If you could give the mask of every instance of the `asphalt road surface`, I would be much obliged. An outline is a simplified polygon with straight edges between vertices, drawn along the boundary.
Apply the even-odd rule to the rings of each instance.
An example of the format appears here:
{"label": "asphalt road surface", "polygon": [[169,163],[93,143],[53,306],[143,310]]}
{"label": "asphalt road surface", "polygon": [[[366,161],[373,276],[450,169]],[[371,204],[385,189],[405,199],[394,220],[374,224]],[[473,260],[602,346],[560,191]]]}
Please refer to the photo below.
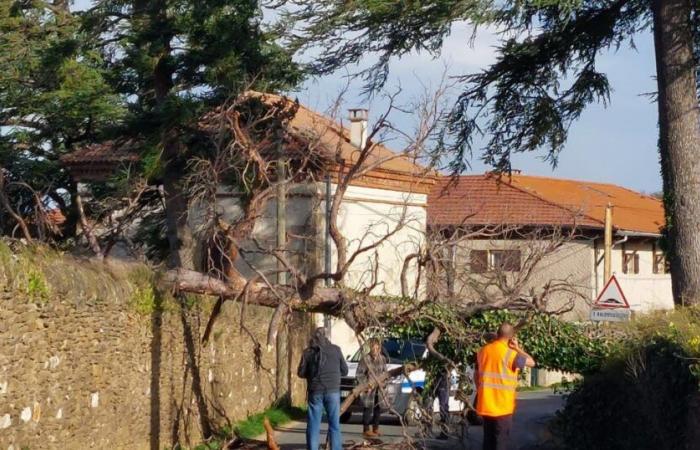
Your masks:
{"label": "asphalt road surface", "polygon": [[[524,392],[518,394],[518,407],[514,420],[512,435],[512,449],[532,448],[546,436],[547,422],[563,404],[563,400],[561,396],[553,394],[551,390]],[[305,422],[294,422],[278,428],[276,435],[277,441],[282,450],[305,450]],[[380,426],[382,434],[381,441],[387,443],[405,440],[407,436],[414,437],[418,430],[414,428],[403,429],[397,418],[387,415],[382,418]],[[361,419],[360,414],[354,414],[350,422],[342,425],[344,444],[359,443],[363,441]],[[443,441],[431,438],[422,441],[425,448],[439,450],[455,449],[460,447],[457,438],[451,437],[448,441]],[[482,441],[482,427],[472,425],[469,429],[469,448],[476,450],[481,449]],[[325,438],[326,424],[322,424],[322,442]]]}

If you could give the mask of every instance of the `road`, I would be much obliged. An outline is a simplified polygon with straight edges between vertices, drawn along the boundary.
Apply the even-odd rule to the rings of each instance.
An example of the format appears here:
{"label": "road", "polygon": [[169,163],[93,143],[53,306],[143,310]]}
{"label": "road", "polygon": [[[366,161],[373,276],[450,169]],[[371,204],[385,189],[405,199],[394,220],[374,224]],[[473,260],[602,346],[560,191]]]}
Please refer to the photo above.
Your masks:
{"label": "road", "polygon": [[[512,440],[512,449],[530,448],[542,439],[546,431],[546,423],[563,404],[563,400],[561,396],[553,394],[551,390],[530,392],[521,392],[518,396],[518,409],[515,416]],[[305,422],[295,422],[279,428],[276,437],[282,450],[305,450]],[[381,439],[384,443],[403,441],[406,435],[414,436],[418,430],[410,428],[404,430],[396,417],[384,416],[380,426],[383,435]],[[362,442],[362,433],[361,418],[359,414],[355,414],[349,424],[342,424],[344,444],[358,443]],[[434,439],[427,439],[424,443],[426,448],[433,450],[444,450],[458,448],[459,444],[457,438],[451,438],[447,442]],[[470,427],[470,449],[480,449],[482,442],[482,427]],[[325,436],[326,425],[322,424],[322,436]]]}

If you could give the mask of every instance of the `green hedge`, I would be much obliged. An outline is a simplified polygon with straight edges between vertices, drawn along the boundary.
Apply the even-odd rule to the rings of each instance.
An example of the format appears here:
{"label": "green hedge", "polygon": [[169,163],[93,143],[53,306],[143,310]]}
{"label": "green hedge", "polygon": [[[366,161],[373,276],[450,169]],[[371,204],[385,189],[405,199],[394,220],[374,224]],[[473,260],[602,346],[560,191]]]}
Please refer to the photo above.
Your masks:
{"label": "green hedge", "polygon": [[630,325],[624,349],[606,363],[598,373],[590,374],[569,394],[565,407],[558,415],[552,427],[560,446],[567,449],[656,450],[689,448],[691,415],[699,413],[690,409],[691,400],[700,394],[699,357],[700,315],[697,310],[688,309],[666,314],[653,315]]}
{"label": "green hedge", "polygon": [[[591,324],[578,324],[565,321],[548,314],[536,314],[531,316],[517,334],[522,346],[537,360],[538,367],[566,372],[584,374],[597,372],[608,357],[618,351],[617,341]],[[523,315],[505,310],[498,310],[481,313],[464,320],[454,316],[450,310],[435,306],[422,318],[407,324],[395,326],[387,331],[389,335],[424,339],[435,326],[445,329],[436,346],[438,350],[449,357],[467,364],[472,364],[479,348],[485,344],[486,334],[495,332],[501,323],[507,321],[514,324],[519,322]]]}

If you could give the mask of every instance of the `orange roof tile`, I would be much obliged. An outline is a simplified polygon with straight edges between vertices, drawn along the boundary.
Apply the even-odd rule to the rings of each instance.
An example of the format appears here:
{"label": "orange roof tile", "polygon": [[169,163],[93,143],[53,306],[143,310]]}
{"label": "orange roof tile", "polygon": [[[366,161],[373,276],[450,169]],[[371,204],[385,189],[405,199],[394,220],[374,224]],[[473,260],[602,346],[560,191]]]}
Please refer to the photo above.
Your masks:
{"label": "orange roof tile", "polygon": [[59,226],[65,223],[66,218],[59,208],[53,208],[46,211],[46,218],[52,225]]}
{"label": "orange roof tile", "polygon": [[658,199],[624,188],[610,184],[514,174],[500,176],[487,174],[472,176],[461,176],[454,180],[446,178],[435,186],[429,197],[428,206],[428,220],[431,225],[485,225],[489,224],[532,225],[572,225],[599,228],[604,226],[605,207],[609,203],[613,205],[613,225],[615,229],[633,232],[658,234],[665,222],[663,205]]}

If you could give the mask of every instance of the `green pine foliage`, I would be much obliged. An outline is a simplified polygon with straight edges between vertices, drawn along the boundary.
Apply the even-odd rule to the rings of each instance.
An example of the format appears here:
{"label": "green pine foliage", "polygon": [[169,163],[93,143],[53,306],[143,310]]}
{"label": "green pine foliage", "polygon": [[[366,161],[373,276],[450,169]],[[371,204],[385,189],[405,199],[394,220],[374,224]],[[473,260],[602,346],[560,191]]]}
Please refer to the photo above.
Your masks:
{"label": "green pine foliage", "polygon": [[[569,127],[589,104],[596,102],[608,103],[611,89],[606,74],[598,71],[596,63],[601,54],[627,44],[633,45],[633,36],[651,26],[651,3],[647,0],[610,1],[586,0],[527,0],[494,2],[485,0],[435,0],[419,1],[379,0],[319,2],[298,0],[304,7],[289,13],[289,20],[296,20],[301,31],[293,42],[300,49],[314,48],[320,55],[310,65],[316,73],[328,73],[367,59],[367,55],[374,55],[373,63],[361,71],[368,90],[376,90],[386,82],[391,61],[411,52],[419,52],[437,57],[441,54],[444,40],[455,24],[466,22],[478,33],[485,27],[504,32],[496,49],[497,61],[483,71],[458,77],[458,85],[462,92],[446,122],[441,145],[453,151],[453,169],[458,171],[466,168],[473,152],[497,169],[509,170],[511,154],[545,149],[547,159],[554,165],[566,141]],[[487,140],[477,139],[481,147],[475,148],[475,136],[486,135]]]}
{"label": "green pine foliage", "polygon": [[[193,159],[211,159],[215,144],[210,136],[202,136],[197,123],[203,116],[248,89],[275,92],[293,88],[302,80],[302,70],[292,61],[290,52],[277,44],[279,37],[272,28],[263,25],[261,2],[248,0],[166,0],[144,1],[106,0],[94,3],[92,8],[81,15],[83,30],[91,38],[92,50],[101,56],[111,86],[127,104],[128,112],[123,124],[113,134],[119,138],[131,138],[142,157],[137,172],[116,175],[123,181],[100,186],[101,198],[117,197],[128,191],[132,181],[169,185],[165,196],[187,197],[185,184]],[[145,218],[136,237],[148,239],[144,243],[148,254],[164,258],[168,252],[162,252],[167,222],[159,215]],[[149,199],[155,207],[160,200],[154,196]],[[183,216],[186,211],[172,212],[173,216]]]}
{"label": "green pine foliage", "polygon": [[137,1],[110,0],[100,2],[83,15],[84,28],[93,36],[92,42],[96,51],[100,52],[110,72],[110,79],[113,85],[128,102],[130,111],[128,132],[158,141],[162,131],[174,127],[185,136],[195,120],[204,113],[248,88],[273,91],[294,87],[301,79],[301,70],[292,62],[290,54],[275,43],[278,36],[263,28],[260,2],[247,0],[235,1],[211,0],[201,1],[183,0]]}
{"label": "green pine foliage", "polygon": [[[70,194],[76,190],[58,161],[60,157],[80,145],[92,142],[99,137],[105,128],[120,123],[126,112],[121,98],[115,94],[107,80],[103,59],[87,47],[86,36],[80,31],[80,21],[60,2],[23,2],[11,0],[0,0],[0,110],[0,164],[8,181],[7,191],[17,210],[28,216],[34,207],[30,188],[49,198],[55,206],[60,207],[65,216],[70,216]],[[10,220],[3,220],[6,232],[15,225]],[[70,235],[71,231],[68,226],[65,234]]]}
{"label": "green pine foliage", "polygon": [[[132,1],[112,0],[93,2],[86,11],[70,11],[68,2],[25,2],[13,0],[0,0],[0,114],[0,164],[7,179],[7,194],[21,215],[31,217],[34,201],[29,188],[33,189],[50,204],[60,208],[68,220],[58,239],[73,236],[78,213],[72,200],[77,188],[59,162],[60,157],[84,145],[134,137],[144,158],[137,171],[118,171],[112,180],[94,187],[95,199],[126,197],[132,182],[145,179],[158,183],[170,158],[178,161],[171,167],[186,176],[187,161],[203,152],[210,143],[195,139],[194,129],[200,117],[246,89],[277,91],[294,88],[302,78],[302,70],[292,61],[290,52],[277,44],[279,37],[274,28],[263,25],[261,4],[257,1],[189,0]],[[167,132],[179,141],[179,155],[163,155],[163,139]],[[16,225],[9,219],[2,221],[6,234]],[[102,213],[93,206],[85,205],[88,216]]]}

